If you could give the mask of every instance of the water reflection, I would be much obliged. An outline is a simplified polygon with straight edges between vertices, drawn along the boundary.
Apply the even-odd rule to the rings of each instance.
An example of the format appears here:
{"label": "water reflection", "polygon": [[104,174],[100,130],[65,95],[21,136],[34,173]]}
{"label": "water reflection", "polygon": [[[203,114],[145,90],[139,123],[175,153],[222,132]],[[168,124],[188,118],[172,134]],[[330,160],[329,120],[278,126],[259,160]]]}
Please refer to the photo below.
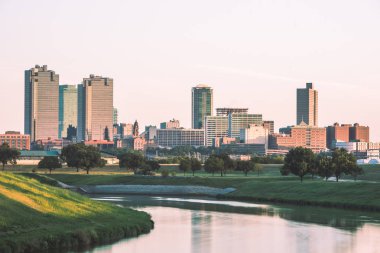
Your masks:
{"label": "water reflection", "polygon": [[133,196],[95,196],[96,199],[111,201],[121,205],[140,209],[150,213],[155,223],[155,229],[149,234],[119,242],[109,246],[101,247],[89,252],[105,253],[132,252],[187,252],[191,253],[200,252],[310,252],[378,252],[380,248],[380,221],[378,213],[370,213],[310,207],[284,206],[276,206],[230,201],[225,202],[212,199],[168,198]]}

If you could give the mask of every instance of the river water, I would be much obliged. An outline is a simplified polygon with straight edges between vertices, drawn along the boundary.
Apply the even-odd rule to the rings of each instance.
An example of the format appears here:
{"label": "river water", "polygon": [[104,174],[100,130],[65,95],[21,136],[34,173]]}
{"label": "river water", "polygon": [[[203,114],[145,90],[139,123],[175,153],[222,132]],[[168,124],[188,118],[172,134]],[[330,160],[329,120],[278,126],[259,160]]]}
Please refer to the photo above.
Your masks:
{"label": "river water", "polygon": [[150,213],[155,224],[155,228],[148,234],[135,238],[123,240],[111,245],[99,247],[86,252],[103,253],[118,253],[125,252],[148,253],[152,252],[179,253],[204,253],[283,252],[312,253],[316,252],[331,253],[348,253],[352,252],[369,253],[380,252],[380,214],[376,213],[323,208],[258,204],[233,201],[221,201],[213,199],[165,197],[130,196],[98,196],[90,196],[98,200],[113,202],[121,206],[130,207]]}

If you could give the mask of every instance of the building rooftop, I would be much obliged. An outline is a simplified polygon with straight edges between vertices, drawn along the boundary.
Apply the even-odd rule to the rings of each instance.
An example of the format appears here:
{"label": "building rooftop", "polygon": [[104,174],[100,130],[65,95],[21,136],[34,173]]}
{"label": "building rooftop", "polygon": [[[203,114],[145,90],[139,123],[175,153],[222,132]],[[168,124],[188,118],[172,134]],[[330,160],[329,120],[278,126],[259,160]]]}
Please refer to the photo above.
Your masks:
{"label": "building rooftop", "polygon": [[20,157],[38,157],[55,156],[59,156],[59,151],[27,151],[24,150],[20,151]]}

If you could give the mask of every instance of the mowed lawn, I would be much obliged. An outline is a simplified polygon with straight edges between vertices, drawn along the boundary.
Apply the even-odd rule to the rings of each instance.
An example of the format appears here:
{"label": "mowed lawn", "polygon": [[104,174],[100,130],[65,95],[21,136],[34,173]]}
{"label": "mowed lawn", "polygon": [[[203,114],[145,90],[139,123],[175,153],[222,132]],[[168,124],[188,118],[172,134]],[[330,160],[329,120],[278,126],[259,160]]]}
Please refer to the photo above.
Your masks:
{"label": "mowed lawn", "polygon": [[221,177],[217,172],[214,176],[205,172],[197,172],[195,178],[189,172],[185,176],[177,171],[176,176],[170,176],[166,178],[159,176],[134,176],[130,174],[109,174],[105,173],[88,175],[72,173],[53,173],[51,177],[62,182],[73,185],[127,184],[166,185],[198,185],[222,188],[233,187],[237,189],[236,191],[227,195],[221,197],[241,200],[291,203],[303,205],[313,205],[339,207],[372,210],[380,210],[380,194],[378,194],[380,187],[380,167],[368,165],[364,166],[365,174],[359,177],[357,181],[348,176],[344,176],[341,181],[337,183],[333,180],[327,182],[317,177],[313,179],[308,175],[302,184],[296,176],[281,176],[279,172],[280,165],[264,165],[261,174],[253,173],[249,173],[247,177],[240,172],[228,172],[227,176]]}
{"label": "mowed lawn", "polygon": [[37,180],[14,173],[2,172],[0,176],[0,252],[46,252],[55,249],[75,249],[109,242],[126,237],[148,232],[152,225],[149,215],[143,212],[118,207],[114,205],[95,201],[76,193],[56,187],[41,183]]}

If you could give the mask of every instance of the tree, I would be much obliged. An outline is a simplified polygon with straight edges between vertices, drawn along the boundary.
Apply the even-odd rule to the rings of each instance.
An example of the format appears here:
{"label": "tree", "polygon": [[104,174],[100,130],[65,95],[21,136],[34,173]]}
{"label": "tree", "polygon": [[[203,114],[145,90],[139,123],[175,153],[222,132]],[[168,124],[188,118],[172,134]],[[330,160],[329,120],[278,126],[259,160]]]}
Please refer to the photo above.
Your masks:
{"label": "tree", "polygon": [[250,160],[246,161],[238,161],[237,164],[237,170],[242,171],[245,175],[246,177],[250,171],[254,170],[255,166],[255,163]]}
{"label": "tree", "polygon": [[184,176],[185,175],[187,174],[185,173],[191,169],[191,160],[189,158],[185,157],[186,158],[181,159],[179,166],[179,170],[180,170],[184,172]]}
{"label": "tree", "polygon": [[3,172],[5,169],[5,165],[9,163],[12,164],[12,165],[17,163],[17,160],[20,155],[20,152],[16,149],[10,148],[10,147],[8,143],[3,143],[0,147],[0,161],[2,164],[2,168]]}
{"label": "tree", "polygon": [[357,180],[357,176],[364,174],[364,171],[362,167],[358,166],[355,163],[355,166],[351,167],[349,171],[349,173],[353,176],[355,181]]}
{"label": "tree", "polygon": [[144,162],[149,165],[151,168],[151,170],[156,171],[158,171],[160,168],[161,167],[158,161],[154,160],[148,160]]}
{"label": "tree", "polygon": [[301,183],[303,180],[304,176],[310,172],[311,165],[312,167],[314,163],[315,156],[311,149],[301,147],[297,147],[295,148],[290,150],[286,156],[284,160],[284,165],[281,170],[281,173],[286,175],[290,173],[300,177]]}
{"label": "tree", "polygon": [[38,164],[38,168],[43,169],[48,169],[51,175],[51,171],[57,168],[61,168],[62,166],[61,162],[60,162],[58,157],[56,156],[45,156]]}
{"label": "tree", "polygon": [[221,172],[221,176],[223,176],[224,165],[224,161],[216,156],[212,155],[206,160],[206,161],[204,166],[206,171],[207,172],[212,173],[214,177],[214,173],[217,171],[219,171]]}
{"label": "tree", "polygon": [[60,156],[62,160],[66,162],[68,167],[76,168],[78,173],[81,166],[80,161],[82,160],[85,155],[86,150],[86,146],[82,143],[78,143],[80,144],[71,144],[63,148]]}
{"label": "tree", "polygon": [[258,176],[260,176],[260,172],[263,170],[263,166],[259,163],[254,163],[254,169],[257,173]]}
{"label": "tree", "polygon": [[194,177],[195,171],[201,170],[202,166],[201,162],[196,158],[191,158],[191,170],[193,174]]}
{"label": "tree", "polygon": [[346,150],[342,148],[340,149],[335,149],[332,154],[332,169],[336,179],[337,183],[342,174],[351,174],[352,170],[356,170],[356,159],[354,155],[350,153]]}
{"label": "tree", "polygon": [[227,170],[234,170],[235,168],[235,164],[233,160],[232,160],[228,154],[229,153],[223,153],[215,156],[219,157],[218,158],[222,159],[224,164],[223,169],[223,170],[222,174],[226,175]]}
{"label": "tree", "polygon": [[103,167],[107,164],[105,160],[101,158],[101,154],[98,148],[97,148],[93,146],[85,146],[84,151],[81,155],[79,163],[81,169],[85,170],[88,175],[89,171],[93,168],[98,167]]}
{"label": "tree", "polygon": [[326,181],[332,176],[333,176],[332,164],[332,160],[331,156],[327,156],[329,155],[325,153],[321,153],[317,156],[316,161],[316,165],[318,168],[318,175],[325,179]]}
{"label": "tree", "polygon": [[142,166],[144,163],[144,158],[142,154],[138,152],[128,152],[118,155],[119,163],[119,167],[122,168],[126,168],[131,169],[136,173],[138,168]]}

